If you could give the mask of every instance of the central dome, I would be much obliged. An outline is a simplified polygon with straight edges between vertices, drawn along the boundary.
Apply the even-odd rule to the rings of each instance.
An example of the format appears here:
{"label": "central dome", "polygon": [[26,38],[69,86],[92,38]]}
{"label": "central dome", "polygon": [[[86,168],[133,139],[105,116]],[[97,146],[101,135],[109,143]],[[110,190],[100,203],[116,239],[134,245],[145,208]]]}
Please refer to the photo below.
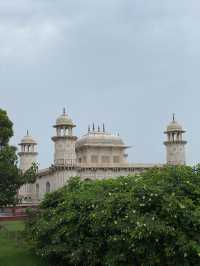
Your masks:
{"label": "central dome", "polygon": [[113,135],[108,133],[102,132],[88,132],[87,134],[80,138],[78,140],[76,143],[76,148],[79,148],[87,146],[104,147],[120,147],[127,148],[122,139],[118,136]]}

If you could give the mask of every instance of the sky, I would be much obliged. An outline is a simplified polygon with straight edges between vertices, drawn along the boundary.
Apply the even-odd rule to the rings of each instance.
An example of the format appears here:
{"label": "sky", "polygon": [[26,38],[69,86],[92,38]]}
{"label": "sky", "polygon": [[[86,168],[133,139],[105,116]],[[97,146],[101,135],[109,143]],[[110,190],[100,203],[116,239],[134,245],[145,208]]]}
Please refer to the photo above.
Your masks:
{"label": "sky", "polygon": [[78,137],[86,133],[88,125],[94,122],[96,125],[105,123],[107,131],[115,134],[119,133],[126,144],[132,146],[128,153],[130,162],[137,163],[165,163],[165,148],[163,144],[165,137],[163,132],[172,118],[172,113],[176,113],[176,118],[188,132],[185,136],[188,142],[187,149],[187,163],[192,164],[200,162],[200,125],[199,121],[200,105],[200,29],[200,0],[171,0],[165,1],[153,0],[25,0],[0,0],[0,108],[6,109],[14,125],[15,135],[12,140],[12,144],[17,145],[28,129],[38,142],[40,168],[47,167],[53,162],[54,147],[51,138],[55,133],[52,126],[64,107],[77,126],[75,133]]}

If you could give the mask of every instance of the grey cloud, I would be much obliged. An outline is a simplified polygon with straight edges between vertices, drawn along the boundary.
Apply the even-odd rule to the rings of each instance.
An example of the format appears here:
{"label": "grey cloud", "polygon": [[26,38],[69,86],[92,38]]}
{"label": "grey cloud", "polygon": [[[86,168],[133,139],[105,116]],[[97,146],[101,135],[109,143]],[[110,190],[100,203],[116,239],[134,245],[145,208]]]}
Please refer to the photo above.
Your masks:
{"label": "grey cloud", "polygon": [[67,105],[70,114],[78,126],[76,131],[78,135],[84,133],[89,122],[96,121],[100,123],[105,122],[109,130],[115,132],[119,131],[127,143],[134,146],[129,152],[131,161],[140,162],[164,162],[163,132],[165,125],[169,120],[172,112],[176,112],[179,120],[188,128],[187,138],[189,139],[188,158],[189,162],[195,162],[199,160],[198,152],[200,144],[198,135],[200,130],[197,122],[199,109],[199,51],[200,39],[199,28],[200,24],[199,13],[200,3],[196,0],[172,0],[166,1],[150,0],[68,0],[51,0],[9,0],[0,2],[0,105],[8,110],[15,123],[16,135],[12,142],[17,143],[28,126],[40,142],[39,148],[41,165],[48,165],[52,160],[53,147],[50,138],[53,133],[51,125],[63,106]]}

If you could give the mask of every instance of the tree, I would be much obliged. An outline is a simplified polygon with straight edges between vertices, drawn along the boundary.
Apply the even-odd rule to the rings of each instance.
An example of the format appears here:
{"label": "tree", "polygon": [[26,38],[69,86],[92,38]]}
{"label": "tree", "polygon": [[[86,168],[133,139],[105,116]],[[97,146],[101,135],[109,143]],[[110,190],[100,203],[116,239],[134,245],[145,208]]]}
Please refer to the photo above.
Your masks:
{"label": "tree", "polygon": [[13,124],[8,117],[6,111],[0,109],[0,207],[4,207],[10,205],[14,205],[18,203],[17,193],[19,189],[23,184],[27,183],[31,183],[35,181],[37,170],[37,165],[33,165],[27,172],[23,174],[18,168],[18,161],[16,153],[16,148],[9,145],[9,141],[13,134]]}
{"label": "tree", "polygon": [[83,265],[88,266],[161,266],[200,266],[200,165],[194,168],[183,166],[181,167],[164,167],[160,169],[155,168],[140,175],[131,176],[99,181],[82,181],[78,178],[72,178],[67,186],[55,192],[48,194],[40,206],[38,213],[33,215],[27,224],[27,230],[28,240],[37,254],[48,259],[56,265],[79,266]]}
{"label": "tree", "polygon": [[7,115],[7,112],[1,109],[0,110],[0,148],[2,148],[7,145],[8,145],[10,139],[13,135],[13,124],[10,120]]}

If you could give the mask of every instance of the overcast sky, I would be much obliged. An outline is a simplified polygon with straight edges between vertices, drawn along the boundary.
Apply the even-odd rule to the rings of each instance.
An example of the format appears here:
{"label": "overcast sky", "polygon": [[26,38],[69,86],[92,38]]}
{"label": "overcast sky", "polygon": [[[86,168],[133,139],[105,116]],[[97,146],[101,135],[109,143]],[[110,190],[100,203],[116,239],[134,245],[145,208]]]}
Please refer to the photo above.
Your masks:
{"label": "overcast sky", "polygon": [[163,145],[164,137],[163,132],[175,111],[177,120],[187,129],[187,161],[192,164],[200,161],[200,55],[200,0],[171,0],[165,1],[153,0],[25,0],[0,0],[0,107],[6,109],[14,124],[15,136],[11,142],[16,145],[29,129],[38,142],[39,159],[42,167],[46,167],[53,162],[53,145],[51,138],[54,134],[53,124],[64,106],[77,125],[76,132],[78,136],[86,134],[88,124],[93,122],[101,124],[105,123],[108,131],[115,133],[119,132],[126,144],[133,146],[129,151],[129,160],[136,163],[165,162],[165,149]]}

